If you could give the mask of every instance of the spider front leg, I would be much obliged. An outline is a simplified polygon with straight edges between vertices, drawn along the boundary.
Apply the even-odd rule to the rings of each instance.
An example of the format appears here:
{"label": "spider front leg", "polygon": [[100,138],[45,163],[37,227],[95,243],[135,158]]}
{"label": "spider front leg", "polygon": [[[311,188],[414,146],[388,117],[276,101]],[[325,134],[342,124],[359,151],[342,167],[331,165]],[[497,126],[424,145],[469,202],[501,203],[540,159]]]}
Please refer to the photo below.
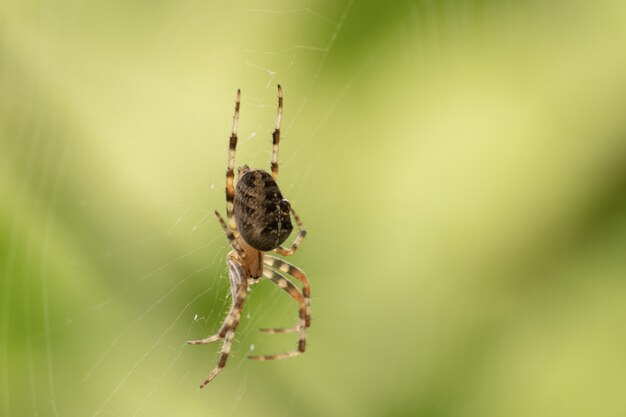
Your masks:
{"label": "spider front leg", "polygon": [[235,254],[231,254],[228,260],[229,272],[229,276],[231,283],[231,292],[233,295],[233,303],[229,312],[220,330],[216,334],[205,339],[190,341],[186,343],[193,344],[206,344],[224,338],[224,342],[222,346],[220,357],[216,366],[210,373],[200,386],[202,388],[214,379],[221,371],[224,367],[227,361],[235,334],[237,328],[240,320],[244,302],[247,294],[248,285],[244,275],[243,267],[237,259]]}
{"label": "spider front leg", "polygon": [[290,211],[294,218],[299,229],[299,233],[290,247],[288,248],[281,246],[275,249],[276,252],[284,256],[289,256],[293,254],[298,248],[302,241],[305,237],[307,233],[299,217],[295,211],[291,206]]}
{"label": "spider front leg", "polygon": [[306,324],[308,307],[303,296],[299,291],[292,283],[279,273],[267,268],[265,268],[262,275],[271,280],[278,286],[288,293],[293,299],[299,303],[299,324],[295,327],[299,332],[298,349],[294,351],[290,351],[282,354],[266,355],[248,355],[249,359],[262,361],[267,360],[283,359],[297,356],[305,352],[306,344]]}
{"label": "spider front leg", "polygon": [[241,94],[238,88],[236,97],[235,112],[233,119],[233,125],[229,145],[229,156],[228,167],[226,173],[226,205],[228,226],[233,233],[237,232],[234,216],[234,197],[235,193],[234,182],[234,166],[236,153],[236,149],[238,138],[237,134],[240,106],[240,100]]}
{"label": "spider front leg", "polygon": [[271,167],[272,175],[273,179],[276,179],[278,175],[278,154],[280,138],[280,133],[282,117],[283,107],[283,100],[282,89],[280,85],[278,85],[278,111],[276,121],[275,129],[272,134],[273,142],[273,147]]}

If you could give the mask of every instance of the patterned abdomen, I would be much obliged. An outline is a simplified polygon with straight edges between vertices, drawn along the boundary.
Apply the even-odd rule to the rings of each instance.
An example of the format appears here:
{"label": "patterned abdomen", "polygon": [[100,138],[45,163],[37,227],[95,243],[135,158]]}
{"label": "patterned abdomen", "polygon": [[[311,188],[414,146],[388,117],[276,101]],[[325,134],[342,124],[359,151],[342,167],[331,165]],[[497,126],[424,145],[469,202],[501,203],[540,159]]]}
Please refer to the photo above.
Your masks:
{"label": "patterned abdomen", "polygon": [[278,186],[269,173],[261,170],[245,170],[237,181],[234,202],[234,214],[237,227],[242,237],[249,245],[258,250],[267,251],[277,248],[287,239],[293,228],[290,217],[290,204],[283,197]]}

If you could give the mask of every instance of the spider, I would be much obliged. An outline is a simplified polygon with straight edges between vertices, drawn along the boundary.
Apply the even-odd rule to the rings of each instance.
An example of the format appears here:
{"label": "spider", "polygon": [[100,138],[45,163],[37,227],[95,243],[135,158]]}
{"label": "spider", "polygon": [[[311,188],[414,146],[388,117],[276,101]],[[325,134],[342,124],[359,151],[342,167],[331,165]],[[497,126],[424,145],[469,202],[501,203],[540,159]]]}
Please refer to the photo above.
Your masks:
{"label": "spider", "polygon": [[[306,330],[311,324],[310,307],[310,284],[304,272],[290,263],[265,252],[273,251],[284,256],[292,255],[307,234],[299,217],[288,201],[284,199],[276,181],[278,174],[278,154],[283,103],[282,88],[278,84],[278,109],[275,128],[273,132],[273,147],[271,167],[271,175],[266,171],[258,169],[251,169],[246,165],[238,169],[237,181],[235,185],[234,163],[238,138],[237,133],[241,92],[237,91],[232,133],[230,138],[228,167],[226,173],[226,222],[216,210],[216,216],[224,231],[233,250],[227,256],[232,302],[229,312],[218,332],[204,339],[188,341],[189,344],[206,344],[224,339],[218,363],[199,387],[202,388],[214,379],[224,367],[227,361],[249,287],[263,277],[270,280],[289,294],[299,305],[299,321],[297,325],[287,328],[259,329],[263,332],[271,334],[298,332],[299,336],[297,350],[271,355],[249,355],[249,359],[261,361],[295,357],[305,352],[306,340]],[[291,246],[286,247],[281,246],[292,232],[291,214],[300,231]],[[285,273],[302,283],[302,292],[284,276]]]}

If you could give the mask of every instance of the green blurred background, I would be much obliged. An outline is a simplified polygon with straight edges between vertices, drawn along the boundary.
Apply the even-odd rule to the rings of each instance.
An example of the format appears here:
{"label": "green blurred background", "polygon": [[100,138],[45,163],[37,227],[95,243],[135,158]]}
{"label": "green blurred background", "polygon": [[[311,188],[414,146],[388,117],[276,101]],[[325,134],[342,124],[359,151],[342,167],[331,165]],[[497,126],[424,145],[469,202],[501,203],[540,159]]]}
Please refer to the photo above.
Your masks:
{"label": "green blurred background", "polygon": [[[33,1],[4,0],[0,6],[0,410],[2,416],[564,416],[625,416],[626,408],[626,4],[622,1],[412,1],[396,2],[247,0],[242,2],[82,0]],[[296,347],[295,335],[262,335],[256,328],[294,324],[298,309],[286,295],[266,281],[256,286],[248,299],[231,358],[223,373],[202,391],[197,386],[216,363],[219,346],[187,346],[183,341],[215,332],[228,309],[227,242],[211,211],[224,211],[224,171],[236,88],[243,89],[238,163],[269,169],[277,83],[284,85],[285,104],[279,185],[301,215],[310,234],[292,260],[309,274],[313,287],[313,321],[306,355],[293,360],[259,363],[246,360],[247,353],[275,353]]]}

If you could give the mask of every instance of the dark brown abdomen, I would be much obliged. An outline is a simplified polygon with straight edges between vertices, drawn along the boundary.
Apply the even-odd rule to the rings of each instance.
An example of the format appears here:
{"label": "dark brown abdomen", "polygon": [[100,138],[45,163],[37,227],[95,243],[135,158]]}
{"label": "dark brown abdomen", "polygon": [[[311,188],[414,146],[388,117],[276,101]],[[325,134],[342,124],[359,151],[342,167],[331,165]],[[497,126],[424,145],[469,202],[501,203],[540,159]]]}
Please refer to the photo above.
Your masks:
{"label": "dark brown abdomen", "polygon": [[268,172],[260,170],[247,170],[239,178],[236,185],[234,204],[234,214],[237,227],[243,239],[253,248],[263,251],[267,251],[277,248],[286,240],[293,228],[290,217],[290,206],[288,201],[284,199],[277,184]]}

